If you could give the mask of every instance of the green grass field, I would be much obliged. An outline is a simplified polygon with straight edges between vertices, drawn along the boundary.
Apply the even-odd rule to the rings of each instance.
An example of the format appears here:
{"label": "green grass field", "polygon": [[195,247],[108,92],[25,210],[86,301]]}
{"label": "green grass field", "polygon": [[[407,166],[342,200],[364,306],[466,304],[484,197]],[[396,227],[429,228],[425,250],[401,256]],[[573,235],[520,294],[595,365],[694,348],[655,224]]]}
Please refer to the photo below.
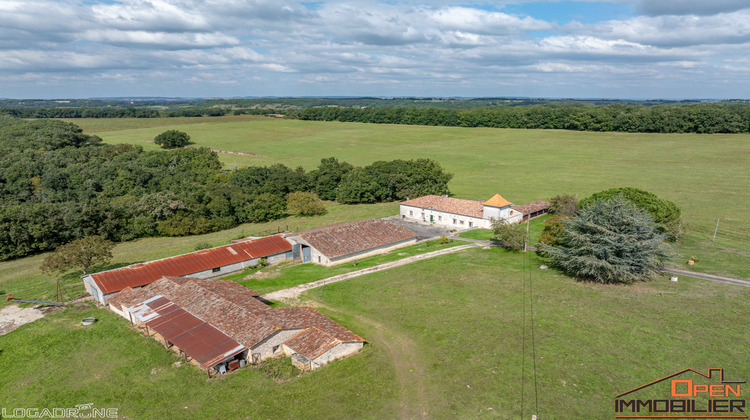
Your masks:
{"label": "green grass field", "polygon": [[[455,176],[450,185],[451,191],[459,198],[486,199],[497,191],[514,203],[523,203],[561,193],[577,194],[581,198],[610,187],[629,186],[641,188],[673,201],[681,207],[689,230],[676,249],[675,263],[682,268],[750,279],[750,217],[745,208],[750,187],[750,135],[644,134],[576,132],[572,131],[407,126],[287,120],[250,116],[229,116],[212,118],[156,119],[71,119],[88,133],[96,133],[109,143],[131,143],[155,150],[157,146],[147,142],[168,128],[186,131],[197,146],[256,153],[263,157],[222,154],[221,159],[229,167],[281,163],[291,166],[315,167],[321,158],[333,156],[357,165],[369,164],[373,161],[424,157],[436,159]],[[721,220],[715,243],[711,241],[717,219]],[[692,256],[698,257],[699,264],[687,267],[686,262]]]}
{"label": "green grass field", "polygon": [[231,280],[243,285],[260,293],[266,293],[299,285],[354,271],[360,270],[404,258],[466,244],[466,242],[455,240],[445,244],[441,244],[435,240],[393,250],[385,254],[368,257],[352,262],[344,263],[330,267],[313,264],[303,264],[299,262],[284,262],[266,267],[237,273],[221,278],[223,280]]}
{"label": "green grass field", "polygon": [[[178,358],[155,342],[130,328],[127,321],[105,310],[80,307],[65,309],[0,338],[0,407],[68,407],[91,402],[96,407],[117,407],[120,415],[130,418],[395,418],[530,418],[534,408],[528,279],[533,280],[536,357],[540,419],[612,418],[614,395],[688,367],[704,372],[709,368],[722,367],[730,381],[750,379],[750,340],[745,323],[750,309],[750,289],[683,277],[676,284],[665,278],[629,286],[603,286],[576,282],[549,270],[538,270],[540,260],[532,253],[508,253],[499,249],[472,249],[314,289],[306,294],[311,304],[369,341],[362,353],[302,376],[290,375],[283,362],[266,369],[281,372],[278,381],[255,367],[209,381],[204,372],[191,366],[172,367]],[[91,327],[80,327],[80,318],[93,315],[101,320]]]}

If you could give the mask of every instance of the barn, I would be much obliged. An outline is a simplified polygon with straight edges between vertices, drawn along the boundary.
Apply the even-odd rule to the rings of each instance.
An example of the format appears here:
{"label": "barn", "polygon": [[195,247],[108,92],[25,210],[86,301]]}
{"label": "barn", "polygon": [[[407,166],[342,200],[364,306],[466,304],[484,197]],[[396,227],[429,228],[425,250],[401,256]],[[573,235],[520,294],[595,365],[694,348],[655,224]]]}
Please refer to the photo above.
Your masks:
{"label": "barn", "polygon": [[344,222],[296,232],[285,235],[286,239],[293,244],[293,253],[296,258],[302,258],[303,262],[310,262],[327,266],[335,265],[365,257],[384,253],[394,249],[413,244],[418,240],[415,233],[396,223],[381,219],[367,219],[355,221]]}
{"label": "barn", "polygon": [[120,268],[87,275],[83,277],[84,288],[100,303],[106,304],[108,297],[128,287],[133,288],[141,287],[151,283],[165,276],[208,278],[223,276],[257,264],[261,258],[265,258],[270,263],[292,258],[292,245],[280,235],[273,235],[223,246],[207,249],[149,262],[134,264]]}
{"label": "barn", "polygon": [[349,356],[362,348],[365,340],[310,307],[291,307],[273,308],[258,300],[258,294],[232,281],[210,280],[185,277],[165,277],[139,289],[127,288],[108,299],[110,309],[127,319],[136,327],[185,358],[189,362],[206,370],[209,374],[222,373],[248,363],[257,363],[267,358],[286,355],[292,358],[295,365],[304,370],[315,369],[334,360]]}

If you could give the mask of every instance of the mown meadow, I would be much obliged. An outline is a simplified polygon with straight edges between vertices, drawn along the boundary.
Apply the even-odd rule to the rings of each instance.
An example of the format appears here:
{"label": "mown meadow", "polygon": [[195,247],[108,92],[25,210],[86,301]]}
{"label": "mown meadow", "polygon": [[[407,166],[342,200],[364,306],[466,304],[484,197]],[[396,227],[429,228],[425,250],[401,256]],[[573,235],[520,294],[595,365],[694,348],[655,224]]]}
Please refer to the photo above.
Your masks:
{"label": "mown meadow", "polygon": [[[159,147],[150,142],[158,134],[168,129],[177,129],[189,133],[194,145],[256,154],[260,156],[220,154],[221,161],[229,168],[279,163],[313,169],[322,158],[333,156],[356,165],[365,165],[377,160],[407,159],[424,157],[434,159],[455,175],[450,185],[451,193],[460,198],[485,199],[498,192],[514,203],[522,203],[562,193],[578,194],[579,199],[611,187],[632,186],[650,191],[681,206],[688,230],[675,249],[675,264],[683,268],[740,278],[750,278],[750,217],[745,209],[750,182],[750,134],[650,134],[602,133],[554,130],[436,127],[305,121],[249,116],[227,116],[223,117],[142,119],[74,119],[86,132],[98,134],[105,142],[139,144],[147,149]],[[685,262],[693,256],[699,263],[688,267]],[[719,229],[715,240],[711,239],[718,219]]]}
{"label": "mown meadow", "polygon": [[[181,359],[132,328],[127,321],[106,310],[82,305],[59,311],[0,338],[0,368],[4,372],[0,387],[0,407],[69,407],[92,402],[95,407],[114,407],[127,418],[404,418],[530,418],[538,403],[540,419],[612,418],[614,395],[689,367],[705,373],[709,368],[723,368],[728,380],[746,380],[750,375],[750,340],[745,323],[750,309],[750,288],[687,278],[672,282],[666,277],[630,286],[606,286],[582,283],[538,267],[542,261],[532,253],[509,253],[503,250],[476,248],[317,288],[303,295],[303,300],[369,341],[361,353],[301,376],[283,359],[209,381],[202,370],[186,365],[172,366]],[[532,360],[531,295],[533,299],[536,387]],[[80,326],[81,317],[96,316],[100,321],[90,327]]]}

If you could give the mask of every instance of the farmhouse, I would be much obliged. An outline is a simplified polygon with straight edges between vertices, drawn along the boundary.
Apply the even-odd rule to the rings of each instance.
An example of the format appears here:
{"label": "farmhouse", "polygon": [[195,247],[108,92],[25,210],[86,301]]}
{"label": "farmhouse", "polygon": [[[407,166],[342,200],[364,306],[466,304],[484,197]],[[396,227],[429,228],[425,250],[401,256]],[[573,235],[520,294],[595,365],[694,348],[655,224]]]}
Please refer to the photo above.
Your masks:
{"label": "farmhouse", "polygon": [[286,239],[295,245],[293,253],[296,258],[302,257],[303,262],[311,262],[328,266],[334,265],[385,252],[415,243],[417,239],[416,234],[396,223],[381,219],[368,219],[363,220],[339,223],[292,233],[286,235]]}
{"label": "farmhouse", "polygon": [[291,357],[294,364],[304,370],[312,370],[330,362],[350,355],[362,348],[365,340],[310,307],[272,308],[258,300],[256,293],[234,282],[181,277],[165,277],[141,289],[126,288],[108,300],[110,309],[129,320],[134,325],[193,364],[201,367],[211,374],[235,369],[248,363],[256,363],[271,357],[285,355]]}
{"label": "farmhouse", "polygon": [[446,196],[429,195],[405,201],[400,204],[400,214],[402,219],[438,225],[458,230],[463,230],[475,228],[491,228],[492,219],[504,220],[508,223],[516,223],[522,221],[522,213],[512,208],[513,204],[498,194],[484,202],[454,198]]}
{"label": "farmhouse", "polygon": [[106,304],[108,297],[128,287],[133,288],[141,287],[151,283],[165,276],[208,278],[221,276],[241,270],[246,267],[257,265],[261,258],[265,258],[270,263],[292,258],[292,245],[279,235],[266,237],[241,242],[148,262],[135,264],[120,268],[92,274],[83,277],[84,286],[89,293],[102,304]]}

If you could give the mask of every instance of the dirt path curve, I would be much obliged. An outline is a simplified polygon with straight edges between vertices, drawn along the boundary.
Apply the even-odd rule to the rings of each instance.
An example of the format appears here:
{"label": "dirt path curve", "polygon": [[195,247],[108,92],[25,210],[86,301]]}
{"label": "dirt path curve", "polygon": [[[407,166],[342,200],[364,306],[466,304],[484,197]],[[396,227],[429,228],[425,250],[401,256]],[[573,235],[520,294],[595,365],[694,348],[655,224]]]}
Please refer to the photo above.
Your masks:
{"label": "dirt path curve", "polygon": [[269,293],[261,297],[267,300],[288,300],[296,298],[305,291],[328,284],[347,280],[352,278],[409,264],[413,262],[461,251],[465,249],[476,247],[480,245],[472,243],[467,245],[462,245],[422,254],[386,263],[360,270],[339,275],[316,281]]}
{"label": "dirt path curve", "polygon": [[330,311],[345,314],[354,318],[358,321],[373,328],[366,339],[370,344],[381,347],[393,363],[399,390],[398,419],[428,419],[428,403],[425,395],[424,376],[424,367],[421,363],[417,352],[415,343],[406,335],[393,330],[382,324],[361,314],[330,307],[316,301],[312,304],[318,307],[322,307]]}

